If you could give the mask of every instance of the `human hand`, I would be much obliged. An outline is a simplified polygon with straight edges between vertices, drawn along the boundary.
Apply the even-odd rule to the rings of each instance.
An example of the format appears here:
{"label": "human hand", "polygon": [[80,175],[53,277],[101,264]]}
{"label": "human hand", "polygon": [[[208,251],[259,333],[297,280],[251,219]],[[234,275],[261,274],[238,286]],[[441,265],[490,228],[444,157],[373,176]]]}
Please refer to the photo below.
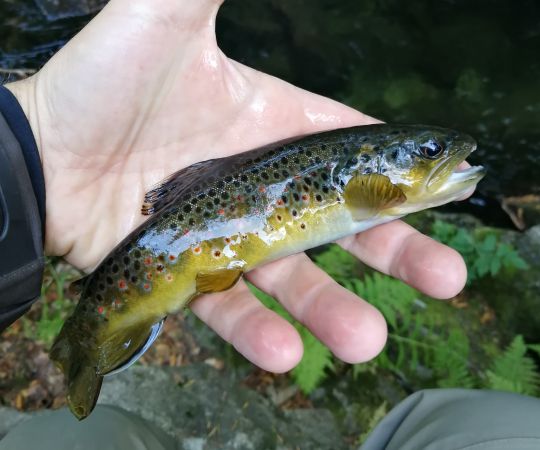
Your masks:
{"label": "human hand", "polygon": [[[305,91],[228,59],[217,47],[214,26],[220,0],[111,0],[104,10],[33,77],[7,86],[17,96],[31,123],[42,158],[47,191],[46,253],[60,255],[82,270],[91,271],[121,239],[144,220],[140,210],[145,191],[172,172],[202,160],[230,155],[287,137],[329,129],[376,122],[371,118],[333,101]],[[304,324],[341,359],[353,363],[369,360],[379,352],[386,341],[386,325],[379,311],[336,284],[304,255],[300,253],[247,273],[247,279],[279,300],[298,320]],[[372,267],[390,274],[435,297],[451,297],[462,289],[467,274],[460,255],[398,221],[344,239],[339,243]],[[200,297],[191,304],[192,310],[256,365],[274,372],[288,371],[298,363],[303,352],[300,338],[293,326],[262,306],[242,282],[227,292]]]}

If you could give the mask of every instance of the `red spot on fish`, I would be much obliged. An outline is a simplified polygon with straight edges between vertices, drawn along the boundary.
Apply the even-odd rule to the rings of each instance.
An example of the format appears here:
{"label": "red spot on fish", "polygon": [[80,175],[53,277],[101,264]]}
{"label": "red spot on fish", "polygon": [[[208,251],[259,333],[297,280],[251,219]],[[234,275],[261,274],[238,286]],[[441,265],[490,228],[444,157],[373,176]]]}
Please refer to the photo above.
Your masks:
{"label": "red spot on fish", "polygon": [[157,271],[161,273],[164,269],[164,266],[162,265],[158,265],[156,268]]}
{"label": "red spot on fish", "polygon": [[231,239],[229,237],[225,237],[227,238],[224,238],[224,240],[226,244],[230,244],[231,243]]}
{"label": "red spot on fish", "polygon": [[145,277],[148,281],[151,281],[153,277],[153,274],[150,272],[146,272]]}
{"label": "red spot on fish", "polygon": [[143,263],[147,266],[151,265],[153,260],[152,257],[148,257],[150,256],[146,257],[145,256]]}
{"label": "red spot on fish", "polygon": [[104,307],[103,306],[99,306],[97,309],[98,314],[103,314],[104,310]]}
{"label": "red spot on fish", "polygon": [[224,209],[220,209],[216,212],[220,215],[223,215],[225,213]]}
{"label": "red spot on fish", "polygon": [[258,191],[262,193],[266,192],[266,187],[262,185],[260,185],[258,190],[260,190]]}
{"label": "red spot on fish", "polygon": [[118,286],[119,290],[124,291],[127,289],[127,283],[124,279],[120,279],[119,281],[118,279]]}
{"label": "red spot on fish", "polygon": [[151,287],[150,283],[144,283],[143,285],[143,289],[147,291],[149,291]]}
{"label": "red spot on fish", "polygon": [[184,229],[183,232],[184,237],[185,235],[189,234],[190,230],[188,229]]}
{"label": "red spot on fish", "polygon": [[237,200],[241,202],[242,200],[243,202],[243,197],[240,195],[238,195],[237,198]]}
{"label": "red spot on fish", "polygon": [[167,274],[165,278],[166,278],[166,281],[171,282],[173,280],[173,276],[171,274]]}
{"label": "red spot on fish", "polygon": [[176,256],[171,254],[170,256],[169,254],[169,259],[171,262],[176,260]]}
{"label": "red spot on fish", "polygon": [[301,179],[301,176],[299,175],[297,175],[293,177],[295,178],[293,179],[297,180]]}
{"label": "red spot on fish", "polygon": [[278,199],[277,201],[277,205],[282,206],[284,203],[282,199]]}
{"label": "red spot on fish", "polygon": [[302,195],[302,199],[303,201],[307,201],[309,200],[309,196],[305,194]]}

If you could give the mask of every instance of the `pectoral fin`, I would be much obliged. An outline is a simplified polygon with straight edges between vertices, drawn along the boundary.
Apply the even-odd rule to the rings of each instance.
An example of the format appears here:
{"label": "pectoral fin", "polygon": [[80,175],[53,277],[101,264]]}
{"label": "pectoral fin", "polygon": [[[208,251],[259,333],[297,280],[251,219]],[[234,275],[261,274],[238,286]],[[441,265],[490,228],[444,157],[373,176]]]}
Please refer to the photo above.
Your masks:
{"label": "pectoral fin", "polygon": [[363,220],[373,216],[386,209],[394,207],[404,203],[407,199],[402,190],[392,183],[388,177],[380,174],[370,174],[368,175],[358,175],[353,177],[348,183],[345,188],[344,197],[346,206],[350,209],[355,220]]}
{"label": "pectoral fin", "polygon": [[207,293],[219,292],[227,290],[234,286],[241,276],[243,272],[242,269],[235,268],[233,269],[220,269],[213,271],[203,272],[199,272],[196,277],[196,288],[198,292],[202,294]]}

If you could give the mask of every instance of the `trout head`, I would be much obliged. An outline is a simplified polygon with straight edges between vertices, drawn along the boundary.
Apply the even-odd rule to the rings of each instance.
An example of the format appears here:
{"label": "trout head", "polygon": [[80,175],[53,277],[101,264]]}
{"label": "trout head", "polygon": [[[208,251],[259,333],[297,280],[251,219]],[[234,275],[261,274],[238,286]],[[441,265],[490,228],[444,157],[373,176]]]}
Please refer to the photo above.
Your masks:
{"label": "trout head", "polygon": [[369,204],[379,204],[379,214],[386,216],[402,216],[409,213],[436,206],[458,199],[472,190],[485,174],[483,166],[461,168],[460,164],[476,149],[476,143],[472,137],[456,131],[438,127],[417,125],[381,125],[373,127],[374,131],[370,145],[361,147],[357,157],[359,164],[350,174],[351,178],[357,177],[362,180],[362,188],[370,193]]}

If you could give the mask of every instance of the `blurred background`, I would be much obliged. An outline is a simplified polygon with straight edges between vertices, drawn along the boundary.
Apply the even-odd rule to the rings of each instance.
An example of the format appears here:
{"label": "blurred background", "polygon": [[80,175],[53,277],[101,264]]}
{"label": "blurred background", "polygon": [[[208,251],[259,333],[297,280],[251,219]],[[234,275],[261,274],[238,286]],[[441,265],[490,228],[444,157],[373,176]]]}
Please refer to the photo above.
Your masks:
{"label": "blurred background", "polygon": [[[301,365],[289,374],[277,376],[253,368],[190,314],[167,319],[165,332],[137,367],[111,379],[105,387],[103,398],[145,415],[150,409],[162,427],[178,437],[201,436],[207,448],[245,448],[227,446],[243,432],[253,448],[357,448],[370,430],[397,402],[418,389],[437,387],[470,387],[500,389],[540,396],[540,121],[540,3],[534,0],[454,0],[402,2],[397,0],[227,0],[217,16],[218,44],[229,57],[306,89],[336,99],[387,122],[438,124],[471,133],[480,143],[470,162],[488,167],[488,174],[473,197],[465,202],[410,216],[409,223],[461,252],[470,270],[466,290],[448,303],[437,302],[394,280],[359,264],[353,257],[331,245],[313,251],[310,256],[337,281],[380,308],[389,323],[389,342],[384,352],[369,364],[350,366],[337,361],[303,326],[296,324],[307,348]],[[24,419],[26,412],[65,405],[62,376],[48,361],[47,350],[75,301],[66,288],[77,271],[55,258],[48,263],[40,303],[0,338],[0,406],[0,424]],[[29,76],[94,16],[105,2],[98,0],[5,0],[0,3],[0,75],[4,82]],[[164,398],[152,391],[152,380],[165,380],[172,388]],[[261,301],[290,319],[274,300],[257,291]],[[219,392],[229,391],[229,398],[215,402]],[[254,414],[245,414],[246,402]],[[186,415],[178,418],[179,407]],[[259,424],[257,414],[266,418]]]}

